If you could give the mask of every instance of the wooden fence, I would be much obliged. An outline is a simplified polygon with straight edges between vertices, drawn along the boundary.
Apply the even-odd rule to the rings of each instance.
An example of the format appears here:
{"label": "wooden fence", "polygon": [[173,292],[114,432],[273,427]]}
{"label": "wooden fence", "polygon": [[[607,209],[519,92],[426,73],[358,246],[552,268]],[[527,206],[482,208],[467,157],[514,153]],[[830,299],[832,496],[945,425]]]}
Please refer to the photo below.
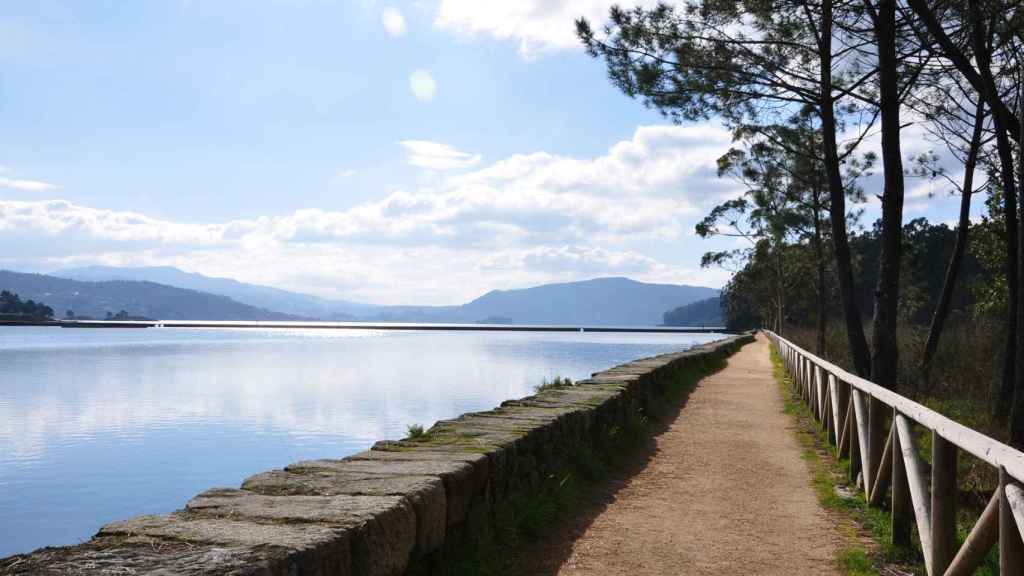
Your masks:
{"label": "wooden fence", "polygon": [[[928,575],[970,575],[979,567],[990,550],[998,543],[1001,575],[1024,575],[1024,486],[1024,454],[898,394],[848,372],[773,333],[767,332],[782,358],[794,384],[840,457],[849,457],[851,479],[861,478],[866,501],[873,507],[890,507],[894,544],[910,545],[912,522],[916,525]],[[957,460],[961,450],[998,469],[1000,484],[962,545],[957,549]],[[919,453],[914,440],[919,431],[931,436],[931,465]]]}

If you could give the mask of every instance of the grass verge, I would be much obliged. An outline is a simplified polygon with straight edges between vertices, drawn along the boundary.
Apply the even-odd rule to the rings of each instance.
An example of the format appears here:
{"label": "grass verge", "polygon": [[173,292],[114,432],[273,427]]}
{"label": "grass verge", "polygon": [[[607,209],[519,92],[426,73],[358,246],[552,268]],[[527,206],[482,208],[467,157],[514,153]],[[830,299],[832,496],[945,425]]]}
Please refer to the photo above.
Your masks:
{"label": "grass verge", "polygon": [[892,545],[889,513],[882,510],[868,507],[862,491],[848,481],[849,461],[837,459],[824,431],[813,417],[808,407],[794,390],[790,379],[776,350],[772,347],[771,356],[774,376],[784,400],[784,411],[797,422],[794,431],[801,448],[802,456],[810,469],[813,485],[820,504],[833,515],[843,541],[837,559],[840,570],[848,576],[879,575],[884,567],[888,573],[920,574],[925,570],[918,551]]}

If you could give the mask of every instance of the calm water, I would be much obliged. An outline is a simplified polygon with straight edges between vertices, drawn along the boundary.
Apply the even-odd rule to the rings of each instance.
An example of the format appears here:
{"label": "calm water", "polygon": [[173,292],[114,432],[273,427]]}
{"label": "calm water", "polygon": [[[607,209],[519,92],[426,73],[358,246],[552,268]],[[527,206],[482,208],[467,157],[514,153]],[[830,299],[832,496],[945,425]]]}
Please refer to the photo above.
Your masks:
{"label": "calm water", "polygon": [[46,545],[69,544],[87,539],[105,522],[144,513],[161,513],[180,508],[190,496],[211,486],[236,486],[248,475],[302,459],[344,456],[367,448],[376,440],[401,437],[410,423],[428,424],[469,411],[491,408],[506,399],[527,395],[543,378],[561,374],[579,380],[601,369],[639,357],[683,349],[719,336],[690,334],[656,334],[412,332],[305,330],[149,329],[0,328],[0,557]]}

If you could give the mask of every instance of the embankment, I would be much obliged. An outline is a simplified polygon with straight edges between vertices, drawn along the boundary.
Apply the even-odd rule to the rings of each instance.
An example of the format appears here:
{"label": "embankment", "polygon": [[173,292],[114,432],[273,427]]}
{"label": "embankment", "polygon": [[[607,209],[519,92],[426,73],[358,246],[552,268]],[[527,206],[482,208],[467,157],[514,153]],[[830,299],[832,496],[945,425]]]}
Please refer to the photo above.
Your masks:
{"label": "embankment", "polygon": [[621,437],[648,415],[661,412],[679,386],[712,371],[753,336],[734,336],[684,352],[643,359],[609,369],[571,387],[545,389],[533,396],[504,402],[499,408],[438,422],[420,438],[377,443],[372,449],[338,460],[305,461],[248,478],[239,489],[216,488],[197,495],[180,511],[160,516],[144,516],[109,524],[89,541],[73,547],[49,548],[0,560],[0,574],[68,575],[103,574],[248,575],[384,575],[446,573],[467,541],[498,530],[517,509],[509,503],[526,502],[544,487],[546,479],[568,468],[580,454],[619,449]]}

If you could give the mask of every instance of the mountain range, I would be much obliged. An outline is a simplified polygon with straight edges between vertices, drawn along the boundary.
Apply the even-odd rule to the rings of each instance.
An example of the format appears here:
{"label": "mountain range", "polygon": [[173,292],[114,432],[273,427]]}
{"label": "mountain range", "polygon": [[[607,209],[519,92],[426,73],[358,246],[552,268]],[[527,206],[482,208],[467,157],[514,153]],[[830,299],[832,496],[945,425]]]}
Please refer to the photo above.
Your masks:
{"label": "mountain range", "polygon": [[177,268],[168,266],[150,267],[131,267],[90,266],[54,271],[53,276],[82,281],[107,281],[116,280],[149,282],[225,296],[247,305],[290,315],[327,320],[350,320],[357,316],[369,313],[375,306],[339,300],[330,300],[314,296],[261,285],[244,283],[230,278],[213,277],[183,271]]}
{"label": "mountain range", "polygon": [[465,304],[452,306],[384,306],[330,299],[222,278],[209,277],[169,267],[141,267],[129,268],[94,266],[56,271],[49,275],[0,271],[0,288],[49,304],[61,317],[68,308],[77,314],[104,318],[106,312],[125,310],[130,314],[162,319],[227,320],[273,320],[300,319],[417,322],[550,324],[587,325],[657,325],[665,311],[718,295],[718,289],[697,286],[643,283],[619,277],[551,284],[522,289],[492,291]]}
{"label": "mountain range", "polygon": [[152,282],[116,280],[86,282],[40,274],[29,274],[0,270],[0,288],[17,294],[24,300],[32,299],[52,307],[57,317],[64,317],[69,310],[77,317],[105,318],[108,312],[112,315],[125,310],[132,316],[171,320],[295,320],[296,316],[258,308],[238,302],[226,296],[175,287]]}

